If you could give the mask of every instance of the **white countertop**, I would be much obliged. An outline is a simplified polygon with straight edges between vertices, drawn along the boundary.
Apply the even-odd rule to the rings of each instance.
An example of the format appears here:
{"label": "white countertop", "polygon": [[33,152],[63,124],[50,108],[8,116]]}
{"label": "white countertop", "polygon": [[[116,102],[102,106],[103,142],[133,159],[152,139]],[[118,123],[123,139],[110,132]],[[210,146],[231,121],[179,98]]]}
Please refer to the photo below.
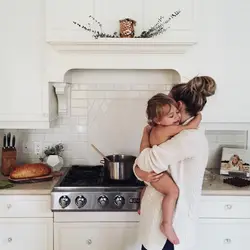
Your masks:
{"label": "white countertop", "polygon": [[244,187],[237,187],[224,183],[223,182],[224,179],[229,177],[219,175],[219,170],[209,170],[211,171],[211,175],[205,176],[204,178],[202,190],[202,195],[210,195],[229,196],[246,196],[250,195],[250,186]]}
{"label": "white countertop", "polygon": [[[210,195],[231,196],[245,196],[250,195],[250,186],[241,188],[233,186],[223,183],[223,179],[227,177],[220,176],[217,171],[212,171],[213,174],[212,178],[207,178],[210,176],[205,176],[204,179],[202,191],[202,195]],[[43,182],[24,184],[14,184],[14,187],[9,188],[5,189],[0,189],[0,195],[50,195],[51,192],[59,177],[57,177],[50,181]],[[6,180],[9,178],[0,175],[0,180]]]}
{"label": "white countertop", "polygon": [[[49,181],[33,183],[21,184],[14,184],[14,186],[10,188],[0,189],[0,195],[50,195],[51,191],[52,191],[53,187],[58,180],[59,177],[54,177],[53,180]],[[8,177],[5,177],[0,174],[0,180],[8,180]]]}

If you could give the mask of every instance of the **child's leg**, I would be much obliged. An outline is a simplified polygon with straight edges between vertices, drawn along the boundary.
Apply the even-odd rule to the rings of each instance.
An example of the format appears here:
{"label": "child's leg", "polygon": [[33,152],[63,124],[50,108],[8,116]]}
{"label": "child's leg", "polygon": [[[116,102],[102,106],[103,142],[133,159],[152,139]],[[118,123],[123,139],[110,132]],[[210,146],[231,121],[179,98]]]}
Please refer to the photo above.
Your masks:
{"label": "child's leg", "polygon": [[177,199],[178,199],[179,192],[178,188],[174,182],[168,174],[164,174],[159,181],[151,184],[155,189],[166,196],[163,198],[162,207],[163,219],[161,227],[162,231],[173,244],[178,244],[179,240],[175,233],[173,228],[172,225],[172,221],[175,208]]}
{"label": "child's leg", "polygon": [[[146,186],[141,190],[140,197],[140,205],[145,191],[146,190]],[[138,214],[140,214],[140,209],[139,207]]]}

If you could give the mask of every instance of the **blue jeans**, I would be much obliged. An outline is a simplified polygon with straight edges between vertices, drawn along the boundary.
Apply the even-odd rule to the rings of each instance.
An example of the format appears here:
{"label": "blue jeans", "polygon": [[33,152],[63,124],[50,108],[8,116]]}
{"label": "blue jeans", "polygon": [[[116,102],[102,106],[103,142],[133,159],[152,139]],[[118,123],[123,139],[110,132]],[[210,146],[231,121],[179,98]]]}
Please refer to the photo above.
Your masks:
{"label": "blue jeans", "polygon": [[[174,250],[174,246],[171,242],[167,240],[162,250]],[[147,250],[143,245],[142,246],[141,250]]]}

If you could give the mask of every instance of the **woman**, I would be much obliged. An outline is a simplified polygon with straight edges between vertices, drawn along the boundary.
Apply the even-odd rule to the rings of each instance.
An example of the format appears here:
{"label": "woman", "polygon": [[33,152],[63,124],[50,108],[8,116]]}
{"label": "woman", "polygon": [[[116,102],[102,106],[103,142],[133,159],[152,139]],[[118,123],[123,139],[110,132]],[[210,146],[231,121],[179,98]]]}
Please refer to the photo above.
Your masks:
{"label": "woman", "polygon": [[[149,147],[149,138],[148,129],[144,129],[141,145],[144,145],[144,149],[137,158],[134,169],[135,173],[139,179],[146,181],[158,180],[157,175],[142,171],[150,168],[157,174],[167,171],[171,173],[172,177],[179,189],[179,196],[173,221],[173,227],[180,240],[180,244],[175,246],[170,243],[160,231],[161,215],[161,206],[163,195],[150,186],[147,187],[141,203],[141,214],[139,232],[139,239],[142,244],[142,249],[153,250],[187,250],[192,249],[195,243],[196,227],[198,219],[198,205],[200,200],[203,177],[208,158],[208,144],[204,132],[200,129],[192,129],[183,131],[169,140],[158,146]],[[203,109],[207,101],[207,98],[215,93],[216,86],[215,81],[210,77],[202,76],[194,78],[185,84],[180,84],[173,87],[170,94],[178,103],[179,108],[181,115],[181,123],[186,124]]]}

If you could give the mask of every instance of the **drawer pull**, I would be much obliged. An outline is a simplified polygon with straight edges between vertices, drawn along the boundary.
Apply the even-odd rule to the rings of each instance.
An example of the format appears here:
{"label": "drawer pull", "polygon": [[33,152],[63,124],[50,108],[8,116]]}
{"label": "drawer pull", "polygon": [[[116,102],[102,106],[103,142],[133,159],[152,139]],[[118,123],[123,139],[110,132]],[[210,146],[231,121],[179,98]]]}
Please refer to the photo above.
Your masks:
{"label": "drawer pull", "polygon": [[232,205],[228,204],[229,205],[225,205],[225,209],[227,210],[231,210],[232,209]]}
{"label": "drawer pull", "polygon": [[88,239],[87,242],[88,245],[92,244],[92,240],[90,239]]}
{"label": "drawer pull", "polygon": [[11,241],[12,243],[12,238],[11,237],[9,238],[8,239],[9,244]]}
{"label": "drawer pull", "polygon": [[224,242],[226,244],[230,244],[231,243],[231,239],[225,239]]}
{"label": "drawer pull", "polygon": [[13,206],[11,204],[7,204],[7,209],[9,209]]}

